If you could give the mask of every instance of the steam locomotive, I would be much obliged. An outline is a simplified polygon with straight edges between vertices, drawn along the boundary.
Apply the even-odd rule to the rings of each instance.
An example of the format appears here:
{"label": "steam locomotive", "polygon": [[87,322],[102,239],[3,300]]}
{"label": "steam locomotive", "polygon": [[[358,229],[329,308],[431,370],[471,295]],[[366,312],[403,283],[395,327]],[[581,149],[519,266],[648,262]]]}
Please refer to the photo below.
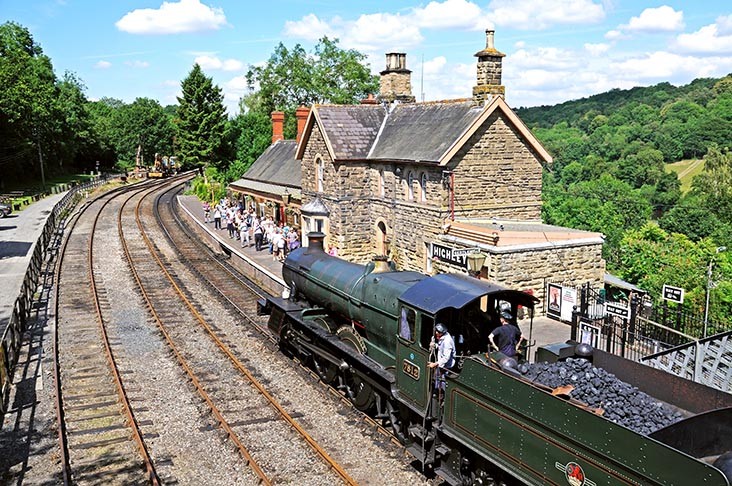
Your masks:
{"label": "steam locomotive", "polygon": [[[508,309],[514,317],[521,306],[533,318],[534,296],[459,274],[424,275],[416,272],[396,271],[383,259],[361,266],[329,255],[323,251],[323,233],[309,233],[309,246],[291,252],[283,264],[283,276],[290,294],[260,301],[260,313],[269,315],[269,329],[278,337],[282,350],[313,366],[321,379],[343,391],[356,407],[383,421],[419,462],[453,485],[514,483],[583,486],[632,484],[729,486],[732,474],[732,444],[732,396],[593,349],[588,359],[639,387],[664,389],[666,402],[684,409],[688,418],[646,437],[601,417],[601,412],[524,378],[517,368],[522,365],[498,352],[490,353],[488,335],[499,324],[498,314]],[[444,397],[434,393],[435,376],[427,364],[435,359],[431,341],[436,323],[445,323],[455,340],[458,363],[447,374]],[[539,348],[537,358],[558,361],[576,355],[576,342]]]}

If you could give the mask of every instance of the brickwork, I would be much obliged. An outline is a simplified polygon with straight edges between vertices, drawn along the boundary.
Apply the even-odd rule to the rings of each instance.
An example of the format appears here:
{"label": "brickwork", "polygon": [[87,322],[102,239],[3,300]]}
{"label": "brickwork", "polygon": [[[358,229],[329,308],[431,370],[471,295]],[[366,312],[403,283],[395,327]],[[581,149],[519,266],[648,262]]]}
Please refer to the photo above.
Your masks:
{"label": "brickwork", "polygon": [[380,77],[380,91],[379,98],[383,100],[390,101],[397,99],[401,101],[408,101],[413,102],[416,98],[412,95],[411,88],[411,80],[410,71],[405,70],[401,71],[391,72],[384,74]]}

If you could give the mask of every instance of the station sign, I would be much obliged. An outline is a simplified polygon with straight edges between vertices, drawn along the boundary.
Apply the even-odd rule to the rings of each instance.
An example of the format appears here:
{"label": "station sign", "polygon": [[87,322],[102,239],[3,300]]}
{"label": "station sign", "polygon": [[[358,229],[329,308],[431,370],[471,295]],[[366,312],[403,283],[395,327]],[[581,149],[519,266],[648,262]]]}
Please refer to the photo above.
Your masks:
{"label": "station sign", "polygon": [[431,258],[452,264],[466,269],[468,268],[467,257],[470,254],[480,252],[479,248],[459,249],[448,247],[435,243],[431,243],[430,254]]}
{"label": "station sign", "polygon": [[630,314],[629,308],[625,305],[618,303],[606,302],[605,307],[606,314],[607,314],[619,317],[624,319],[628,319]]}
{"label": "station sign", "polygon": [[663,299],[680,304],[682,304],[684,300],[684,289],[676,287],[665,285],[663,287]]}

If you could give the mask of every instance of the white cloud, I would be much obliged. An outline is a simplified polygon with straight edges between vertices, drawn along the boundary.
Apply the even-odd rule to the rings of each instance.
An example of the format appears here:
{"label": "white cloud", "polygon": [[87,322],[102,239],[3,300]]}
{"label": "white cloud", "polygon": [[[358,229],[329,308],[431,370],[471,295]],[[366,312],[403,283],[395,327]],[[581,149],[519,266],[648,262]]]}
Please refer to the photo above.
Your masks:
{"label": "white cloud", "polygon": [[509,67],[509,69],[523,70],[527,70],[540,68],[549,71],[557,71],[576,68],[579,68],[582,64],[575,52],[563,49],[552,47],[541,47],[533,50],[521,49],[516,51],[505,58],[504,65]]}
{"label": "white cloud", "polygon": [[202,69],[207,70],[239,71],[243,69],[246,66],[241,61],[234,59],[230,59],[222,60],[215,56],[201,55],[195,58],[194,62],[198,64]]}
{"label": "white cloud", "polygon": [[[316,41],[325,36],[331,37],[339,37],[338,31],[327,22],[322,20],[312,13],[305,16],[300,21],[286,21],[284,31],[285,35],[292,37],[305,39],[311,41]],[[333,24],[341,24],[340,17],[334,17]]]}
{"label": "white cloud", "polygon": [[631,18],[628,24],[620,26],[621,30],[629,32],[654,33],[661,32],[670,32],[684,29],[683,11],[676,11],[671,7],[665,5],[657,8],[648,8],[642,11],[639,16]]}
{"label": "white cloud", "polygon": [[610,49],[610,45],[605,43],[599,43],[595,44],[589,43],[585,43],[583,48],[593,56],[600,56],[605,53]]}
{"label": "white cloud", "polygon": [[111,67],[112,65],[113,64],[109,62],[104,60],[101,60],[97,62],[94,67],[97,69],[107,69]]}
{"label": "white cloud", "polygon": [[726,57],[716,57],[702,58],[661,51],[657,51],[638,57],[611,63],[610,70],[617,73],[618,77],[637,80],[641,82],[658,81],[668,81],[672,83],[686,83],[698,77],[711,77],[725,75],[732,67],[732,58]]}
{"label": "white cloud", "polygon": [[490,2],[488,15],[497,25],[521,29],[545,29],[554,25],[583,24],[593,24],[602,21],[605,17],[605,11],[603,5],[590,0],[494,0]]}
{"label": "white cloud", "polygon": [[420,28],[433,28],[437,29],[458,28],[476,29],[477,28],[487,28],[481,17],[483,14],[480,7],[474,3],[464,0],[446,0],[443,2],[433,1],[422,8],[415,8],[413,11],[414,21]]}
{"label": "white cloud", "polygon": [[607,40],[614,41],[619,40],[628,39],[629,37],[619,30],[609,30],[604,36]]}
{"label": "white cloud", "polygon": [[217,30],[226,25],[226,18],[222,9],[208,6],[203,4],[198,0],[181,0],[177,2],[165,2],[157,9],[136,9],[126,14],[115,24],[120,31],[136,34],[155,34],[159,35],[198,32],[202,31]]}
{"label": "white cloud", "polygon": [[125,61],[125,63],[124,64],[130,67],[135,68],[145,68],[149,67],[149,62],[145,61],[142,61],[136,60],[134,61]]}
{"label": "white cloud", "polygon": [[714,24],[708,25],[691,34],[682,34],[677,37],[675,45],[678,50],[682,52],[689,53],[720,55],[727,54],[732,54],[732,15],[719,17]]}

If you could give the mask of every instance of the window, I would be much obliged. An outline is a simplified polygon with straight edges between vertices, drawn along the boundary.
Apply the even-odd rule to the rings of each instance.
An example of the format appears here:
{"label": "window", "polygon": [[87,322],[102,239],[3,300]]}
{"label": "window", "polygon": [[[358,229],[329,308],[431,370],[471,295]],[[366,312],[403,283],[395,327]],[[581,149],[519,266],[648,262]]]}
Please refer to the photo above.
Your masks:
{"label": "window", "polygon": [[407,181],[407,199],[409,200],[413,200],[414,198],[414,173],[410,171],[408,174]]}
{"label": "window", "polygon": [[379,169],[378,186],[378,193],[381,197],[385,196],[385,186],[384,175],[384,171],[382,168],[380,171]]}
{"label": "window", "polygon": [[423,172],[420,177],[420,201],[424,203],[427,199],[427,184],[428,178],[427,173]]}
{"label": "window", "polygon": [[399,329],[399,333],[400,337],[404,339],[409,341],[413,341],[414,337],[415,329],[415,320],[416,315],[414,310],[402,306],[400,314]]}
{"label": "window", "polygon": [[316,192],[323,192],[324,182],[324,164],[322,158],[316,157],[315,163],[316,167]]}

